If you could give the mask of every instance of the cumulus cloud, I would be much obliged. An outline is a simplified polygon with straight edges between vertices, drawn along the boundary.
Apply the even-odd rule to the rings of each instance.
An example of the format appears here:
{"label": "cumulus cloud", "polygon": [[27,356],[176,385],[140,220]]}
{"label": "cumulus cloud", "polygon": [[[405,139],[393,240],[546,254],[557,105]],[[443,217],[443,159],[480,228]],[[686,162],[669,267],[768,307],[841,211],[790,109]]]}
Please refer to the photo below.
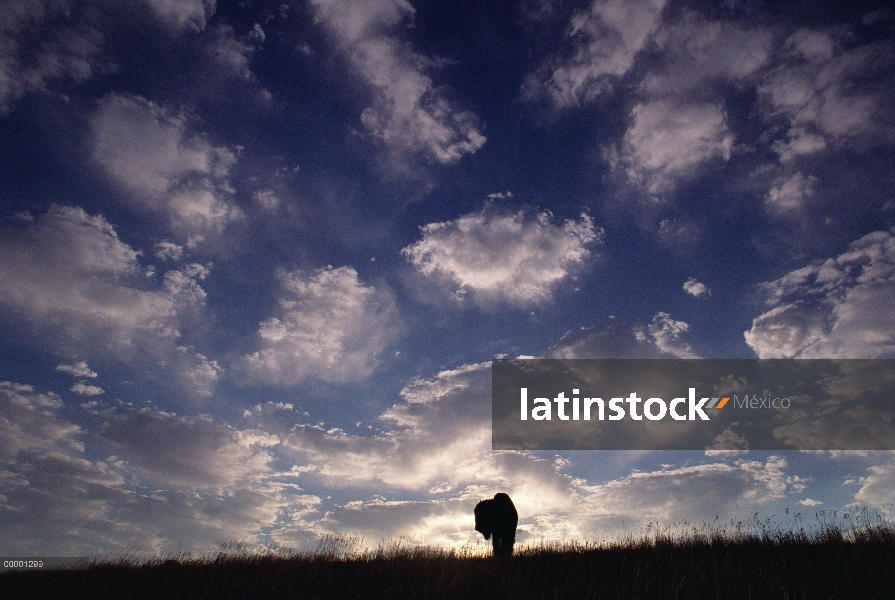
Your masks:
{"label": "cumulus cloud", "polygon": [[818,178],[813,176],[804,176],[800,171],[790,176],[779,179],[772,187],[766,196],[765,203],[769,211],[775,214],[782,214],[804,210],[810,202],[815,193]]}
{"label": "cumulus cloud", "polygon": [[885,358],[895,356],[895,313],[890,306],[895,288],[895,230],[872,232],[852,243],[844,254],[793,271],[776,280],[761,284],[760,289],[768,295],[769,310],[754,319],[751,329],[745,333],[746,341],[760,358]]}
{"label": "cumulus cloud", "polygon": [[704,284],[697,281],[695,277],[691,277],[683,284],[683,288],[686,293],[698,298],[701,297],[707,297],[711,295],[710,289]]}
{"label": "cumulus cloud", "polygon": [[[206,47],[208,53],[218,68],[228,75],[251,81],[255,79],[250,67],[251,57],[257,47],[237,37],[231,26],[222,24],[213,29],[211,38]],[[252,30],[248,36],[249,41],[260,43],[257,36],[252,36],[257,30]]]}
{"label": "cumulus cloud", "polygon": [[91,370],[85,361],[80,361],[72,364],[62,364],[57,366],[55,370],[65,373],[74,377],[93,378],[97,378],[97,373]]}
{"label": "cumulus cloud", "polygon": [[[235,540],[256,541],[262,528],[270,527],[290,501],[284,497],[282,485],[271,478],[268,449],[278,439],[254,430],[237,431],[206,416],[186,417],[149,409],[109,408],[94,412],[100,421],[99,438],[108,446],[87,448],[95,436],[62,418],[64,404],[56,394],[39,392],[27,385],[0,381],[0,537],[0,544],[25,552],[61,555],[92,555],[96,553],[151,552],[198,550]],[[101,460],[91,458],[110,446],[118,454]]]}
{"label": "cumulus cloud", "polygon": [[584,263],[590,252],[589,246],[601,242],[602,228],[595,228],[591,218],[584,213],[578,221],[567,220],[561,225],[552,224],[552,215],[548,212],[527,216],[524,212],[500,213],[487,207],[481,211],[463,216],[451,221],[429,224],[422,227],[422,239],[401,251],[422,274],[429,276],[440,276],[458,286],[455,296],[461,298],[468,293],[475,301],[483,303],[501,302],[521,306],[536,304],[549,300],[556,286]]}
{"label": "cumulus cloud", "polygon": [[892,75],[895,55],[890,41],[878,41],[850,47],[836,29],[822,31],[806,28],[794,32],[785,43],[783,62],[768,75],[760,89],[770,112],[786,117],[790,122],[786,140],[778,140],[775,147],[783,160],[788,161],[798,156],[823,150],[829,144],[863,148],[895,141],[895,127],[889,117],[893,109],[892,101],[895,79]]}
{"label": "cumulus cloud", "polygon": [[659,312],[654,317],[651,323],[647,326],[645,331],[638,331],[637,335],[643,337],[649,335],[656,347],[661,353],[683,359],[700,358],[691,351],[691,346],[681,338],[689,331],[689,324],[683,321],[675,321],[668,313]]}
{"label": "cumulus cloud", "polygon": [[268,211],[275,211],[280,206],[281,201],[274,191],[269,189],[267,190],[262,190],[258,191],[253,194],[253,200],[264,209]]}
{"label": "cumulus cloud", "polygon": [[439,163],[454,163],[466,154],[475,152],[484,145],[486,138],[480,133],[477,116],[469,111],[458,110],[423,71],[435,65],[435,61],[414,53],[394,32],[397,26],[414,15],[414,8],[405,0],[312,0],[319,21],[330,32],[374,93],[373,105],[363,111],[361,121],[367,130],[390,147],[402,152],[419,153]]}
{"label": "cumulus cloud", "polygon": [[566,335],[558,344],[547,353],[546,358],[571,359],[634,359],[657,358],[696,358],[685,338],[690,328],[686,322],[674,320],[668,313],[658,312],[648,325],[628,325],[612,323],[582,329],[575,333]]}
{"label": "cumulus cloud", "polygon": [[[101,53],[104,37],[98,26],[97,13],[92,7],[73,2],[55,2],[47,0],[5,1],[0,12],[0,114],[7,113],[19,98],[32,91],[47,91],[55,83],[61,81],[81,82],[90,78],[96,70],[104,68]],[[34,42],[32,35],[36,28],[50,32],[39,44]]]}
{"label": "cumulus cloud", "polygon": [[27,316],[51,339],[74,344],[97,340],[111,341],[120,345],[131,345],[139,335],[147,334],[169,338],[177,337],[178,311],[204,302],[204,293],[195,281],[199,274],[189,270],[168,272],[165,277],[165,289],[147,291],[138,261],[139,252],[120,240],[116,231],[101,215],[91,216],[78,207],[52,206],[48,212],[23,228],[9,231],[0,241],[0,275],[6,283],[0,290],[0,302]]}
{"label": "cumulus cloud", "polygon": [[882,511],[890,510],[892,499],[895,494],[895,462],[892,462],[890,454],[888,462],[868,467],[869,475],[859,478],[858,482],[861,486],[855,495],[855,500],[862,505],[868,505]]}
{"label": "cumulus cloud", "polygon": [[594,0],[589,9],[576,12],[569,23],[567,34],[573,45],[572,56],[552,65],[545,66],[528,80],[524,94],[529,97],[547,95],[557,107],[574,106],[590,100],[611,88],[615,79],[630,70],[636,56],[660,23],[660,16],[666,0]]}
{"label": "cumulus cloud", "polygon": [[70,391],[77,394],[89,396],[95,396],[100,395],[106,393],[100,387],[91,385],[87,385],[83,383],[76,383],[71,386]]}
{"label": "cumulus cloud", "polygon": [[287,294],[280,302],[281,313],[262,322],[258,330],[261,349],[245,358],[245,364],[252,376],[269,383],[291,385],[311,376],[329,382],[355,381],[368,377],[374,370],[378,356],[395,336],[397,325],[394,301],[389,293],[361,283],[355,270],[347,266],[336,268],[329,266],[312,272],[295,271],[281,274],[281,280]]}
{"label": "cumulus cloud", "polygon": [[4,381],[0,383],[0,403],[2,403],[4,419],[0,419],[0,458],[5,462],[16,460],[20,453],[37,449],[43,452],[58,451],[64,448],[66,452],[82,450],[83,446],[78,437],[82,428],[57,419],[53,413],[64,406],[58,395],[51,393],[39,393],[32,386]]}
{"label": "cumulus cloud", "polygon": [[679,179],[692,176],[700,165],[712,159],[729,160],[735,137],[727,125],[725,115],[721,107],[713,103],[684,103],[666,100],[656,100],[636,105],[632,110],[633,123],[626,133],[620,151],[611,158],[615,166],[624,169],[629,179],[655,195],[670,191]]}
{"label": "cumulus cloud", "polygon": [[215,0],[146,0],[153,12],[163,21],[175,29],[189,29],[195,31],[201,31],[205,28],[207,21],[215,12]]}
{"label": "cumulus cloud", "polygon": [[174,231],[184,236],[199,233],[220,232],[226,224],[243,216],[240,210],[230,199],[228,175],[237,158],[228,148],[212,146],[203,136],[189,132],[187,118],[140,97],[112,94],[102,99],[91,120],[93,139],[93,157],[113,179],[125,187],[141,207],[166,214]]}
{"label": "cumulus cloud", "polygon": [[782,162],[786,163],[792,161],[802,155],[809,155],[826,149],[828,145],[824,136],[812,133],[801,127],[792,127],[788,132],[786,138],[774,142],[772,146],[779,156]]}
{"label": "cumulus cloud", "polygon": [[101,437],[114,446],[116,460],[125,462],[129,469],[136,470],[146,479],[162,486],[179,486],[194,490],[207,490],[220,492],[242,481],[260,481],[264,478],[270,457],[263,447],[278,443],[276,436],[261,435],[250,430],[241,432],[216,421],[209,415],[183,416],[151,409],[124,409],[109,414],[100,431]]}
{"label": "cumulus cloud", "polygon": [[786,474],[787,460],[778,456],[771,456],[763,463],[755,460],[741,459],[732,463],[714,463],[632,474],[599,486],[585,486],[588,493],[583,503],[597,527],[603,522],[618,524],[621,519],[636,523],[659,520],[668,524],[681,521],[700,522],[708,515],[718,515],[720,521],[738,517],[783,496],[795,483],[794,479]]}
{"label": "cumulus cloud", "polygon": [[[735,137],[719,100],[719,86],[747,83],[754,85],[770,61],[774,47],[773,31],[764,27],[745,28],[731,21],[706,19],[690,9],[678,14],[665,14],[663,0],[642,0],[635,2],[595,0],[589,10],[577,12],[570,23],[569,33],[576,46],[572,57],[548,68],[543,68],[529,79],[524,92],[528,97],[545,94],[551,97],[555,106],[564,107],[582,104],[612,89],[621,76],[636,77],[640,101],[631,110],[628,129],[622,141],[605,147],[605,156],[613,167],[626,175],[629,181],[654,196],[672,192],[678,182],[698,175],[707,162],[730,159]],[[648,47],[651,61],[635,62],[638,52]]]}
{"label": "cumulus cloud", "polygon": [[172,299],[183,305],[199,305],[204,304],[207,294],[198,282],[207,278],[210,271],[210,266],[206,266],[196,263],[182,265],[179,269],[167,271],[163,277],[163,285]]}
{"label": "cumulus cloud", "polygon": [[[105,463],[95,463],[84,459],[83,429],[60,418],[56,415],[64,405],[56,394],[38,392],[32,386],[8,382],[0,382],[0,453],[0,539],[5,547],[29,550],[58,548],[60,536],[71,540],[80,523],[91,521],[103,516],[104,489],[119,487],[124,480]],[[96,543],[98,537],[83,531],[83,536]]]}
{"label": "cumulus cloud", "polygon": [[730,159],[735,137],[715,91],[719,85],[754,83],[770,59],[773,46],[773,36],[770,30],[744,27],[728,21],[712,21],[686,11],[676,22],[665,23],[652,37],[659,58],[646,71],[640,83],[640,92],[644,100],[632,109],[630,126],[621,145],[608,151],[614,166],[623,169],[631,182],[656,195],[672,191],[678,182],[699,175],[706,163]]}
{"label": "cumulus cloud", "polygon": [[688,95],[701,96],[715,83],[725,81],[740,81],[752,79],[770,59],[774,41],[771,30],[759,28],[744,28],[734,22],[706,20],[688,12],[679,22],[661,27],[652,38],[662,56],[655,65],[649,70],[641,83],[641,90],[654,97],[683,96]]}
{"label": "cumulus cloud", "polygon": [[224,373],[223,369],[216,360],[212,360],[200,353],[195,352],[189,347],[179,346],[175,348],[174,369],[187,392],[191,393],[200,398],[207,398],[212,396],[217,383]]}
{"label": "cumulus cloud", "polygon": [[[4,2],[0,15],[0,114],[6,114],[22,96],[32,92],[50,92],[64,84],[84,82],[98,73],[108,72],[116,68],[114,59],[108,56],[106,41],[110,36],[109,23],[112,15],[104,14],[108,7],[105,2],[86,3],[67,0],[23,0]],[[189,30],[202,31],[215,9],[215,0],[144,0],[151,11],[175,33]]]}
{"label": "cumulus cloud", "polygon": [[182,258],[183,254],[183,247],[172,242],[167,241],[157,242],[156,247],[157,251],[155,256],[163,260],[178,260]]}

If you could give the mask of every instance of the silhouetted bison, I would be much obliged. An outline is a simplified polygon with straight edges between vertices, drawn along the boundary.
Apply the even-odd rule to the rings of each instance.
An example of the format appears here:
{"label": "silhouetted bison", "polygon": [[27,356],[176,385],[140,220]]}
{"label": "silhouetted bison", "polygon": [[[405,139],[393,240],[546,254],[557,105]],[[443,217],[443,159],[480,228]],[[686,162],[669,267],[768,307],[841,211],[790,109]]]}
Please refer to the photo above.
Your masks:
{"label": "silhouetted bison", "polygon": [[506,493],[498,493],[491,499],[482,501],[477,504],[474,511],[475,517],[475,530],[482,533],[486,540],[493,538],[493,551],[495,556],[508,555],[512,554],[515,541],[515,535],[518,519],[518,514],[512,501]]}

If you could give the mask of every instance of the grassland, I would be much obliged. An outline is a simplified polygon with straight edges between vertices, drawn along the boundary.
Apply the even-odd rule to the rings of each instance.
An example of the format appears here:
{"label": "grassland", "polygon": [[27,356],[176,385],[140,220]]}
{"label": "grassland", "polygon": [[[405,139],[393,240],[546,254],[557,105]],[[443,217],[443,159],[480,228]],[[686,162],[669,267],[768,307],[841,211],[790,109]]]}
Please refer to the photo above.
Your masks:
{"label": "grassland", "polygon": [[425,547],[399,540],[370,550],[360,550],[356,538],[326,538],[311,552],[229,545],[199,556],[184,554],[171,557],[95,559],[88,571],[10,572],[0,574],[0,598],[331,598],[335,599],[408,598],[729,598],[844,599],[895,598],[895,527],[884,519],[845,514],[828,519],[824,514],[812,527],[772,525],[770,521],[656,528],[652,523],[638,534],[612,540],[526,544],[512,558],[496,559],[483,554],[481,547],[446,549]]}

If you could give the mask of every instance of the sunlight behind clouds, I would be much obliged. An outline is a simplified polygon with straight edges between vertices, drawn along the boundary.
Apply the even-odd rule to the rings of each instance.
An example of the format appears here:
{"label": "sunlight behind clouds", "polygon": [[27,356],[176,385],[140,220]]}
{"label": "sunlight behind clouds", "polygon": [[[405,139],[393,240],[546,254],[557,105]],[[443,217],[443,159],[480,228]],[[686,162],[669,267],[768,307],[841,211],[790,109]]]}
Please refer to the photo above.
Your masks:
{"label": "sunlight behind clouds", "polygon": [[[816,7],[806,0],[787,3],[638,0],[500,0],[462,4],[408,0],[317,0],[267,3],[202,0],[0,0],[0,547],[7,556],[194,551],[232,541],[313,548],[323,536],[410,537],[452,547],[482,543],[472,527],[475,503],[502,491],[511,495],[520,513],[520,543],[636,532],[650,520],[700,522],[862,506],[887,511],[893,473],[891,452],[774,452],[749,450],[674,452],[492,451],[490,360],[511,357],[602,359],[894,358],[895,333],[895,124],[895,13],[881,0]],[[891,423],[858,406],[839,419],[777,420],[778,437],[795,441],[818,435],[844,449],[891,437]],[[706,443],[743,448],[740,423]],[[832,403],[852,393],[841,380],[821,381]],[[743,391],[747,383],[729,378],[720,388]]]}

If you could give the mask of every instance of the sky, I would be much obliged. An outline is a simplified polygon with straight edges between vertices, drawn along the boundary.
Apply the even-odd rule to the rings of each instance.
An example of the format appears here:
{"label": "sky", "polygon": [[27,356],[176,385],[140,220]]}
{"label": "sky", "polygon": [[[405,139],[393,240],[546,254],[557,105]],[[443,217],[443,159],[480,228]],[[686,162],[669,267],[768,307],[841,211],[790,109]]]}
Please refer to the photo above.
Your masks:
{"label": "sky", "polygon": [[648,525],[776,518],[788,523],[865,508],[891,519],[895,510],[895,455],[888,452],[777,452],[491,451],[490,361],[500,357],[609,358],[895,358],[895,13],[886,2],[572,0],[288,0],[277,2],[194,0],[4,0],[0,5],[0,554],[82,556],[198,551],[229,542],[310,549],[325,535],[449,546],[485,543],[473,529],[473,506],[498,491],[509,492],[520,514],[518,541],[601,539]]}

